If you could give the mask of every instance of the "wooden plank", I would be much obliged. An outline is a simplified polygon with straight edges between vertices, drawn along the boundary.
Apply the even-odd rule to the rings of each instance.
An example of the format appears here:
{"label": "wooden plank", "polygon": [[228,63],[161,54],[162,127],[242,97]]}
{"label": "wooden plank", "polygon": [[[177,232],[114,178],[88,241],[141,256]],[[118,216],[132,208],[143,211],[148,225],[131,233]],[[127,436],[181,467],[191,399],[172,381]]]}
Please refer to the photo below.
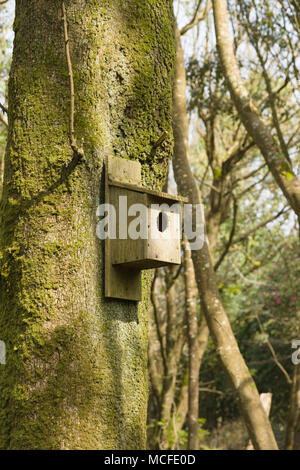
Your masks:
{"label": "wooden plank", "polygon": [[126,188],[136,192],[141,192],[146,194],[151,195],[170,200],[181,202],[188,202],[188,198],[181,196],[173,195],[166,193],[148,189],[141,186],[136,185],[118,181],[119,180],[109,179],[108,184],[112,186],[114,186]]}
{"label": "wooden plank", "polygon": [[[108,237],[105,241],[105,296],[111,298],[136,301],[140,301],[142,297],[142,292],[141,271],[137,269],[130,269],[112,265],[111,241]],[[117,178],[121,181],[126,178],[128,180],[138,185],[141,181],[141,168],[140,163],[114,157],[109,157],[106,159],[105,172],[105,200],[107,204],[111,203],[110,196],[109,177]]]}
{"label": "wooden plank", "polygon": [[115,240],[111,240],[111,246],[112,264],[124,264],[138,260],[145,259],[147,254],[146,250],[147,246],[147,239],[138,238],[136,240],[129,237],[127,232],[131,221],[136,218],[127,216],[129,208],[134,204],[142,204],[147,210],[147,196],[142,193],[137,193],[127,189],[118,187],[110,187],[110,193],[111,203],[117,208],[119,205],[119,197],[126,197],[127,206],[126,213],[123,208],[124,214],[119,214],[119,210],[117,210],[117,234],[120,234],[119,228],[119,216],[126,216],[126,233],[127,237],[125,239],[119,238]]}

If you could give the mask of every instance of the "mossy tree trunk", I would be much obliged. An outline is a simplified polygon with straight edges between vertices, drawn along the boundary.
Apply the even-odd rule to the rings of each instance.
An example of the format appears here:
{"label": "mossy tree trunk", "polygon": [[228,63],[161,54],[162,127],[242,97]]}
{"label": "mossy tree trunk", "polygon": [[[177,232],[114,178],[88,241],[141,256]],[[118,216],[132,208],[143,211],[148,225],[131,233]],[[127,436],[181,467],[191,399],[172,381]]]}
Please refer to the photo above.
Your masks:
{"label": "mossy tree trunk", "polygon": [[172,141],[170,137],[155,151],[153,145],[165,129],[171,137],[172,80],[174,56],[172,2],[164,0],[84,0],[66,1],[70,49],[75,83],[75,133],[78,144],[84,139],[85,162],[68,166],[73,157],[68,135],[70,95],[62,19],[62,2],[58,0],[16,0],[15,39],[9,89],[9,130],[1,211],[0,294],[0,339],[7,343],[7,364],[0,369],[0,449],[141,449],[145,447],[147,398],[147,313],[149,297],[149,275],[144,276],[144,300],[140,303],[106,300],[103,296],[103,245],[96,237],[96,208],[103,200],[103,161],[108,154],[138,160],[142,163],[144,183],[147,187],[161,188],[171,154]]}

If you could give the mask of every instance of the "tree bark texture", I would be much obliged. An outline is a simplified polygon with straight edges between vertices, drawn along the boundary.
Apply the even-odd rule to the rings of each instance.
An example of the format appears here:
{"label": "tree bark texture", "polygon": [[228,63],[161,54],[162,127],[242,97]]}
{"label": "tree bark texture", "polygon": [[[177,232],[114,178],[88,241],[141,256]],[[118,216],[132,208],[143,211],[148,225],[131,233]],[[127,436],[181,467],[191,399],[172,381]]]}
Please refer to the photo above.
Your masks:
{"label": "tree bark texture", "polygon": [[[144,276],[144,298],[140,304],[105,299],[103,295],[103,245],[96,237],[96,207],[104,201],[103,184],[103,162],[107,154],[140,161],[142,165],[143,183],[150,188],[161,188],[172,152],[171,125],[172,85],[174,52],[172,2],[168,0],[78,0],[65,2],[75,89],[75,137],[84,150],[85,160],[78,162],[74,157],[69,141],[70,91],[62,19],[62,2],[57,0],[16,0],[14,52],[9,87],[9,130],[0,218],[0,338],[7,343],[7,363],[0,372],[0,449],[142,449],[146,446],[147,378],[147,313],[149,301],[149,275]],[[170,135],[159,148],[153,147],[164,130]]]}

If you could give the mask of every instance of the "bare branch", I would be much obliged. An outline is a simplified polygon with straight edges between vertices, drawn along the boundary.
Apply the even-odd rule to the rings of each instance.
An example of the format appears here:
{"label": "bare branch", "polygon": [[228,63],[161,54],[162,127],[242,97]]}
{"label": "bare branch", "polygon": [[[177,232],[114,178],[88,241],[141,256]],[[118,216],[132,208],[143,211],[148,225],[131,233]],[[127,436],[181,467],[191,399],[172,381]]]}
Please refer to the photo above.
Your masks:
{"label": "bare branch", "polygon": [[0,102],[0,107],[3,113],[8,114],[8,108],[5,106]]}
{"label": "bare branch", "polygon": [[233,219],[232,226],[229,238],[227,242],[224,250],[219,259],[216,263],[213,270],[217,271],[217,270],[223,261],[227,254],[232,244],[234,235],[235,233],[237,216],[238,208],[237,200],[232,193],[233,201]]}
{"label": "bare branch", "polygon": [[8,127],[8,122],[6,117],[1,113],[0,114],[0,121],[6,126],[4,127]]}
{"label": "bare branch", "polygon": [[151,299],[152,303],[155,322],[156,327],[157,331],[157,335],[160,347],[160,352],[162,360],[164,371],[164,375],[168,374],[167,373],[167,364],[165,351],[162,334],[160,327],[160,325],[158,315],[158,308],[156,296],[155,291],[155,286],[157,278],[157,270],[156,270],[152,281],[151,292]]}
{"label": "bare branch", "polygon": [[207,2],[206,7],[199,11],[200,6],[203,0],[199,0],[195,13],[191,21],[180,30],[180,34],[183,35],[195,26],[206,17],[209,11],[212,7],[212,3],[211,0],[207,0]]}
{"label": "bare branch", "polygon": [[233,240],[233,244],[239,243],[240,242],[246,239],[253,233],[257,231],[258,229],[263,227],[275,220],[282,215],[287,212],[289,208],[284,208],[274,216],[273,216],[266,220],[260,223],[256,226],[246,232],[235,239]]}
{"label": "bare branch", "polygon": [[233,182],[234,186],[236,186],[238,182],[244,181],[252,177],[253,176],[266,166],[266,163],[264,163],[261,165],[256,169],[252,171],[245,176],[237,179]]}
{"label": "bare branch", "polygon": [[239,148],[231,153],[231,154],[228,159],[223,162],[222,167],[222,176],[224,176],[228,175],[231,171],[234,165],[240,161],[247,153],[249,150],[255,146],[255,144],[252,140],[247,146],[243,148]]}
{"label": "bare branch", "polygon": [[255,315],[258,322],[261,333],[265,335],[266,341],[266,343],[272,355],[273,359],[275,363],[282,372],[284,375],[286,379],[288,384],[291,385],[292,381],[288,373],[281,363],[279,361],[275,351],[269,339],[268,340],[268,335],[266,334],[258,314],[256,311]]}
{"label": "bare branch", "polygon": [[248,187],[244,190],[237,196],[239,200],[244,194],[245,194],[249,193],[252,189],[253,188],[264,181],[267,177],[269,175],[270,171],[268,170],[264,176],[259,180],[255,182]]}
{"label": "bare branch", "polygon": [[68,29],[66,11],[65,4],[63,0],[62,5],[62,10],[63,16],[62,18],[64,26],[65,49],[67,61],[69,77],[70,89],[70,105],[69,128],[69,137],[70,145],[74,153],[74,157],[79,161],[84,158],[84,153],[83,149],[78,147],[75,135],[74,126],[75,99],[73,72],[69,44]]}
{"label": "bare branch", "polygon": [[197,390],[200,392],[206,392],[211,393],[218,394],[222,396],[226,395],[225,394],[225,393],[221,391],[208,388],[204,387],[201,387]]}
{"label": "bare branch", "polygon": [[245,283],[257,285],[261,286],[261,282],[259,282],[255,280],[246,278],[237,266],[231,261],[231,263],[236,272],[239,276]]}

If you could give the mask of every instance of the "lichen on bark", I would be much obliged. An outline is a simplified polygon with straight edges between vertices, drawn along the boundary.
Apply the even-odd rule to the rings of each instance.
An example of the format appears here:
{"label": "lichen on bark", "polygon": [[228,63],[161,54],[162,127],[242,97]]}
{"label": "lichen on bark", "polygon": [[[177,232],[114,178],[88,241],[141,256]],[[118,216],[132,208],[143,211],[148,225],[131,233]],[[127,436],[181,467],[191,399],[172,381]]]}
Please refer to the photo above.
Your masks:
{"label": "lichen on bark", "polygon": [[[61,1],[31,0],[16,0],[14,53],[9,86],[9,130],[0,218],[0,338],[7,343],[7,364],[0,369],[0,449],[141,449],[145,447],[147,398],[147,322],[149,274],[144,276],[143,300],[140,304],[103,299],[103,246],[96,237],[96,206],[103,201],[103,161],[107,154],[138,160],[142,163],[144,184],[150,187],[161,187],[172,150],[171,111],[174,55],[172,1],[158,0],[78,0],[66,3],[75,89],[75,132],[78,143],[84,138],[85,162],[76,166],[69,176],[63,170],[72,158],[68,135],[69,103],[69,87],[61,13]],[[153,144],[166,129],[170,137],[154,152]]]}

